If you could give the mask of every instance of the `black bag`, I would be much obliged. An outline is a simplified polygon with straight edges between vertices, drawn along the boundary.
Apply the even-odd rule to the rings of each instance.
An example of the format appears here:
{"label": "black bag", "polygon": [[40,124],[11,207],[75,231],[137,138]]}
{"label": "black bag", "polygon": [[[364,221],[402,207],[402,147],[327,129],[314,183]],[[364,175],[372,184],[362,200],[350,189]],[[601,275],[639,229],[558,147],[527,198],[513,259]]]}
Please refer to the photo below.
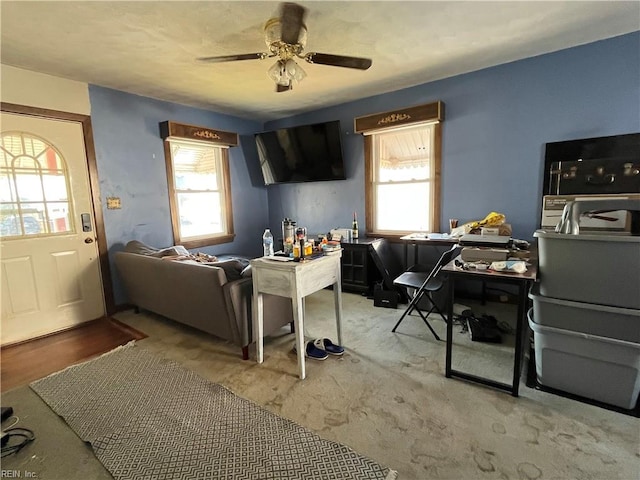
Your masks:
{"label": "black bag", "polygon": [[495,343],[501,343],[502,339],[497,325],[497,321],[494,316],[484,315],[478,317],[474,315],[468,315],[466,318],[469,335],[472,341]]}
{"label": "black bag", "polygon": [[382,284],[377,283],[374,287],[374,306],[378,307],[393,308],[397,308],[398,300],[398,293],[395,291],[384,290]]}

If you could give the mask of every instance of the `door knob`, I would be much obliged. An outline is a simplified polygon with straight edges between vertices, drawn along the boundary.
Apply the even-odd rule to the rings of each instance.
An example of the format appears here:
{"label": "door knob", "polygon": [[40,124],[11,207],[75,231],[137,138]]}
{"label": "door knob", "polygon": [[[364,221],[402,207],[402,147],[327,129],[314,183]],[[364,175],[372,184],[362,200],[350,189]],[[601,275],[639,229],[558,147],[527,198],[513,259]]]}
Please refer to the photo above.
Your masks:
{"label": "door knob", "polygon": [[84,243],[88,244],[93,243],[94,239],[92,238],[85,238],[84,241]]}

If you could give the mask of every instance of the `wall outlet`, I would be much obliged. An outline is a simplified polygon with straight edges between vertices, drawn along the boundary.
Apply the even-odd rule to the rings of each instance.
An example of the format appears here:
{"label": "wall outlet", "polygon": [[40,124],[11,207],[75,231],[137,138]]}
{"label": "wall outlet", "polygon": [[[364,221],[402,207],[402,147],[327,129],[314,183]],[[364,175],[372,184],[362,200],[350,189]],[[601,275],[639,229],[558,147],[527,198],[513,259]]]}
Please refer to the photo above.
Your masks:
{"label": "wall outlet", "polygon": [[107,209],[121,209],[121,201],[120,197],[108,197],[106,198],[107,202]]}

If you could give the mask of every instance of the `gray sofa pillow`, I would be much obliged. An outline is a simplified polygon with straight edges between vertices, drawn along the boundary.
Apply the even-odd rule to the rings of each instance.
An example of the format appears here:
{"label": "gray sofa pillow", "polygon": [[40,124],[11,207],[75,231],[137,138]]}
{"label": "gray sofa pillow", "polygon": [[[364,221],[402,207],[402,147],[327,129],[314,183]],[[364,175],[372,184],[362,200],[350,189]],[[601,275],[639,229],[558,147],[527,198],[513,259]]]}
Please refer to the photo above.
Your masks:
{"label": "gray sofa pillow", "polygon": [[242,263],[234,259],[231,260],[228,260],[215,262],[211,263],[207,263],[207,265],[219,267],[224,269],[227,277],[227,281],[239,280],[242,276],[241,274],[244,268]]}
{"label": "gray sofa pillow", "polygon": [[214,262],[208,262],[204,263],[193,260],[187,259],[182,260],[175,260],[183,263],[206,266],[209,267],[215,267],[222,268],[225,272],[226,277],[229,282],[242,278],[243,267],[241,263],[234,260],[229,260]]}
{"label": "gray sofa pillow", "polygon": [[154,247],[148,246],[141,242],[136,240],[132,240],[127,243],[124,249],[125,252],[129,253],[133,253],[143,255],[149,255],[157,252],[159,249]]}
{"label": "gray sofa pillow", "polygon": [[125,252],[151,256],[160,258],[170,256],[178,256],[193,257],[189,258],[180,259],[181,262],[220,267],[224,270],[228,281],[233,281],[242,278],[251,277],[251,268],[249,264],[249,259],[239,256],[226,255],[214,262],[207,262],[197,261],[184,246],[180,245],[164,248],[161,249],[149,246],[137,240],[131,240],[125,247]]}

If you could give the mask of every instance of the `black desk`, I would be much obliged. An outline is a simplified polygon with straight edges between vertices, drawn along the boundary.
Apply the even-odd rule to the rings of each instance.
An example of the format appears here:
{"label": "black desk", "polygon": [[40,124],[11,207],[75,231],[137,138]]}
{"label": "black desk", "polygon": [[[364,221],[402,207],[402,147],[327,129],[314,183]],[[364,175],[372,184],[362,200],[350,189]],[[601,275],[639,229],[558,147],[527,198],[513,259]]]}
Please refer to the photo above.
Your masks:
{"label": "black desk", "polygon": [[405,269],[409,267],[408,260],[408,249],[409,245],[413,245],[413,264],[419,263],[418,258],[418,252],[419,246],[448,247],[459,242],[456,238],[442,239],[430,239],[424,234],[410,234],[400,238],[404,245],[404,265]]}
{"label": "black desk", "polygon": [[[455,377],[489,386],[510,392],[513,396],[518,397],[523,354],[525,345],[525,335],[528,331],[527,317],[528,297],[528,292],[531,285],[536,279],[537,271],[536,261],[532,259],[528,271],[522,274],[490,271],[465,270],[455,266],[455,259],[442,269],[443,273],[447,274],[451,282],[450,288],[451,296],[448,309],[447,342],[446,349],[446,367],[445,374],[447,378]],[[455,280],[461,278],[482,281],[518,285],[518,299],[513,370],[513,377],[511,385],[452,369],[453,323],[453,307],[455,295]]]}

